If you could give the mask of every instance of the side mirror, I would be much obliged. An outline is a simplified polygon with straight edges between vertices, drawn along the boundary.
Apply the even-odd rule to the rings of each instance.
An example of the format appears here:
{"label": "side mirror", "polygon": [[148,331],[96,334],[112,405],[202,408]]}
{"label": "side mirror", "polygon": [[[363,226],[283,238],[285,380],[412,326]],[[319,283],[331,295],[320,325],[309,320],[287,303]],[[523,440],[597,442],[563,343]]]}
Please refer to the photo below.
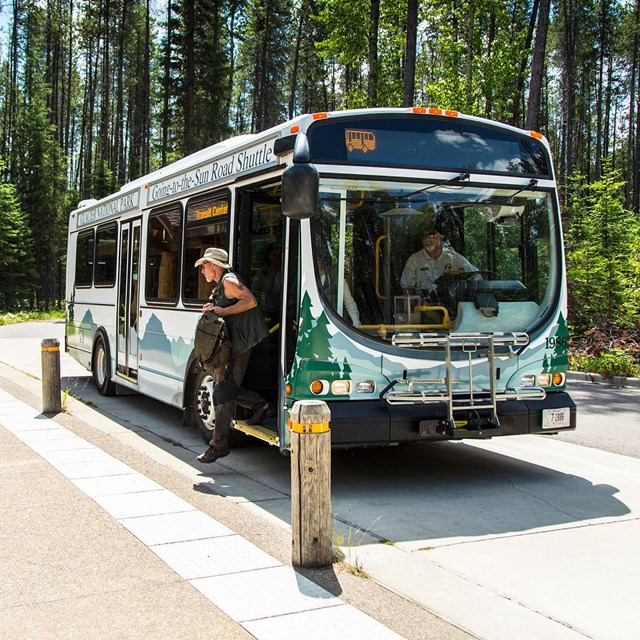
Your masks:
{"label": "side mirror", "polygon": [[307,138],[305,134],[299,133],[296,139],[293,156],[293,163],[284,170],[282,178],[281,195],[281,203],[283,214],[290,218],[300,220],[312,217],[316,214],[319,189],[319,175],[317,169],[310,161],[310,152]]}

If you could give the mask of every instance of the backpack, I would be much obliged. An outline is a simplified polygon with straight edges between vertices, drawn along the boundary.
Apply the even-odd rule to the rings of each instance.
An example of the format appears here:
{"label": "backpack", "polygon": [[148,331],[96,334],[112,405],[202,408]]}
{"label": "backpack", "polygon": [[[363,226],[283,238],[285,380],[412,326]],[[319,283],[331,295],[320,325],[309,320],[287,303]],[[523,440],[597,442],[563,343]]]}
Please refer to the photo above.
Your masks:
{"label": "backpack", "polygon": [[231,347],[228,328],[224,320],[211,312],[202,314],[196,326],[194,342],[194,352],[202,368],[207,371],[211,371],[224,365],[228,361],[230,353]]}

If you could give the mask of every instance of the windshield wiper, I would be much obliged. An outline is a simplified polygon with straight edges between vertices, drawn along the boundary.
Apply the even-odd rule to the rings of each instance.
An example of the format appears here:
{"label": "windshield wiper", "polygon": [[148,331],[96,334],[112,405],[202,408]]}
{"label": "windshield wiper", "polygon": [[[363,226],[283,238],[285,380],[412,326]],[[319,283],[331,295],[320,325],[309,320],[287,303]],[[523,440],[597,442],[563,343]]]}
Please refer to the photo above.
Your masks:
{"label": "windshield wiper", "polygon": [[406,201],[416,195],[437,187],[441,187],[466,180],[470,179],[470,173],[463,172],[443,182],[436,183],[410,193],[400,196],[386,195],[388,196],[375,196],[364,198],[357,196],[331,198],[332,201],[339,201],[365,203],[371,203],[376,204],[389,202],[394,203]]}
{"label": "windshield wiper", "polygon": [[450,179],[443,182],[430,185],[426,187],[402,196],[401,198],[397,198],[397,200],[405,200],[436,187],[440,187],[465,180],[468,180],[470,177],[470,173],[464,172],[457,175]]}
{"label": "windshield wiper", "polygon": [[505,196],[497,198],[489,198],[478,202],[473,204],[512,204],[515,197],[522,192],[526,190],[530,190],[534,191],[539,181],[535,179],[531,179],[528,184],[525,185],[517,190],[509,196]]}

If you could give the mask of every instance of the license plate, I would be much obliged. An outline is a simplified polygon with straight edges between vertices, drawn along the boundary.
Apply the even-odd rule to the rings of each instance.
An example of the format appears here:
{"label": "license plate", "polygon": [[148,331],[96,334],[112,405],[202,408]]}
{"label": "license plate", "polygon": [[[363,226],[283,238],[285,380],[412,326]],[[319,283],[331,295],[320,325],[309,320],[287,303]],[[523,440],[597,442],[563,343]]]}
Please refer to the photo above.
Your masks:
{"label": "license plate", "polygon": [[566,427],[570,426],[570,409],[567,407],[563,408],[544,409],[543,414],[542,429],[550,429],[560,427]]}

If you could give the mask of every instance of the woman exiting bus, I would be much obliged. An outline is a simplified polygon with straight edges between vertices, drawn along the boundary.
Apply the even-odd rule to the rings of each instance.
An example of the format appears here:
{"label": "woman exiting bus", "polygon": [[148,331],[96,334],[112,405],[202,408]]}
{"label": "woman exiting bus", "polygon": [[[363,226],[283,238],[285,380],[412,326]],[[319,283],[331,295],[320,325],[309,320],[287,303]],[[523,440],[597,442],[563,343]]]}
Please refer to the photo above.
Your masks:
{"label": "woman exiting bus", "polygon": [[196,459],[202,463],[211,463],[229,454],[229,433],[237,404],[252,410],[252,415],[246,424],[255,425],[276,414],[273,407],[255,392],[245,389],[241,386],[253,347],[268,335],[267,327],[254,295],[231,270],[226,250],[218,248],[208,248],[201,259],[196,261],[195,266],[202,267],[202,272],[207,282],[217,282],[211,296],[212,302],[206,303],[202,309],[203,313],[211,312],[224,319],[229,329],[231,341],[231,356],[228,362],[221,364],[214,374],[215,382],[213,393],[213,401],[215,413],[215,426],[209,448]]}

